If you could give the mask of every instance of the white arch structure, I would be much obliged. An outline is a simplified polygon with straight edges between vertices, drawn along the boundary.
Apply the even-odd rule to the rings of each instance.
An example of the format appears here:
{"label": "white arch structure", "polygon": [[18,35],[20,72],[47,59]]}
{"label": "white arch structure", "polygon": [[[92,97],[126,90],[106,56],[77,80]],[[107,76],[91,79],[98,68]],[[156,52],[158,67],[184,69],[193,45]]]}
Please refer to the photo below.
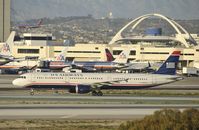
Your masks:
{"label": "white arch structure", "polygon": [[175,39],[175,40],[181,42],[179,43],[184,44],[185,47],[190,47],[190,45],[186,40],[188,39],[192,44],[196,44],[195,40],[191,37],[191,36],[183,27],[173,20],[163,15],[159,14],[145,14],[147,15],[143,15],[133,20],[123,27],[112,39],[109,43],[109,44],[113,44],[117,41],[123,38],[122,36],[122,32],[127,28],[132,25],[132,30],[133,30],[144,20],[150,17],[158,17],[164,20],[169,23],[172,27],[177,33]]}

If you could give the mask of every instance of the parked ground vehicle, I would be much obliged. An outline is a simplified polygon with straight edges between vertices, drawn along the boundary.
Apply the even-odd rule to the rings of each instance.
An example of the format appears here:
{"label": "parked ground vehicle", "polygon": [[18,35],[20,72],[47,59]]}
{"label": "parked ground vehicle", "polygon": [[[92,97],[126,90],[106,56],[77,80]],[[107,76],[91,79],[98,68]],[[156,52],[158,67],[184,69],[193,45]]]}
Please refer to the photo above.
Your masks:
{"label": "parked ground vehicle", "polygon": [[182,71],[183,75],[190,76],[199,76],[199,69],[194,67],[183,67],[183,70]]}

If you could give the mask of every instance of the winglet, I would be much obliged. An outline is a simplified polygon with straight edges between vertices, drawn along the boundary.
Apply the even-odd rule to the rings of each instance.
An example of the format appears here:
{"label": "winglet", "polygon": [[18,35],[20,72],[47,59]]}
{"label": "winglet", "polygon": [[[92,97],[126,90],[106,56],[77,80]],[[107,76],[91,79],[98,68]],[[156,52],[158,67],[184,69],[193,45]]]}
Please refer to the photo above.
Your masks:
{"label": "winglet", "polygon": [[148,68],[152,67],[151,66],[150,62],[148,62]]}
{"label": "winglet", "polygon": [[129,79],[128,78],[124,80],[126,81],[127,83]]}

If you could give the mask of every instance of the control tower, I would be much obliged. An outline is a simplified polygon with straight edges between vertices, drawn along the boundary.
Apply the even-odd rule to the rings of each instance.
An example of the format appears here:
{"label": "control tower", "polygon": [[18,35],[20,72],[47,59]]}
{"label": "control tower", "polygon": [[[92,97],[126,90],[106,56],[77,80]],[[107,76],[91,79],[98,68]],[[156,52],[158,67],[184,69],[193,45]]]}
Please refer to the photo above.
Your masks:
{"label": "control tower", "polygon": [[6,40],[8,37],[10,33],[10,0],[0,0],[0,42],[2,42],[6,41]]}

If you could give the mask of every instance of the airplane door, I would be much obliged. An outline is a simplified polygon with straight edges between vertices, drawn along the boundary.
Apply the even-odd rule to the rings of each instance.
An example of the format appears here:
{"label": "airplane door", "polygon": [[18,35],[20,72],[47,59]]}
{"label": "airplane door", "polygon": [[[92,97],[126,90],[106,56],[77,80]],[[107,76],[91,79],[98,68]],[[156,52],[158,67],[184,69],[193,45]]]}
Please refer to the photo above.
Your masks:
{"label": "airplane door", "polygon": [[31,80],[32,82],[36,82],[36,75],[34,74],[31,75]]}
{"label": "airplane door", "polygon": [[157,83],[156,79],[156,75],[152,75],[152,84],[156,84]]}
{"label": "airplane door", "polygon": [[65,83],[70,82],[70,79],[68,75],[66,74],[64,74],[64,81]]}
{"label": "airplane door", "polygon": [[106,79],[104,80],[107,81],[112,81],[112,79],[111,75],[107,75]]}
{"label": "airplane door", "polygon": [[110,75],[107,75],[107,81],[112,81],[112,79]]}

